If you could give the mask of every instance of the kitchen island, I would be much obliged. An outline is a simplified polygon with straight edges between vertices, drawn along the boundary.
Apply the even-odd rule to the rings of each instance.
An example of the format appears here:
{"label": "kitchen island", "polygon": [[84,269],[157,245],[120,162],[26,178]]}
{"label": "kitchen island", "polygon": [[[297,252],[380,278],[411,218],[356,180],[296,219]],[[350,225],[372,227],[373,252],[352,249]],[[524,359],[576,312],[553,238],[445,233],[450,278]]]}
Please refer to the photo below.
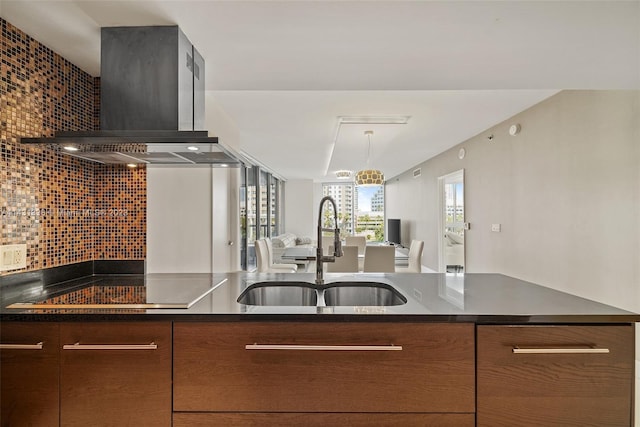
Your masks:
{"label": "kitchen island", "polygon": [[[11,303],[60,303],[71,292],[82,293],[82,279],[51,287],[30,283],[2,288],[2,383],[3,407],[3,420],[37,415],[57,413],[51,425],[82,425],[100,419],[123,425],[264,425],[305,424],[482,426],[513,425],[633,425],[634,322],[640,321],[639,315],[499,274],[325,274],[326,286],[336,282],[371,281],[395,288],[406,302],[395,305],[333,305],[314,300],[303,305],[242,305],[236,300],[247,288],[264,281],[313,283],[314,275],[230,273],[207,275],[158,275],[85,278],[93,288],[127,286],[114,304],[134,304],[118,308],[95,305],[35,308],[27,306],[6,309]],[[39,395],[12,373],[20,368],[37,373]],[[6,345],[33,346],[39,350],[16,350]],[[135,296],[135,301],[122,300],[124,294]],[[36,394],[42,409],[34,408]]]}

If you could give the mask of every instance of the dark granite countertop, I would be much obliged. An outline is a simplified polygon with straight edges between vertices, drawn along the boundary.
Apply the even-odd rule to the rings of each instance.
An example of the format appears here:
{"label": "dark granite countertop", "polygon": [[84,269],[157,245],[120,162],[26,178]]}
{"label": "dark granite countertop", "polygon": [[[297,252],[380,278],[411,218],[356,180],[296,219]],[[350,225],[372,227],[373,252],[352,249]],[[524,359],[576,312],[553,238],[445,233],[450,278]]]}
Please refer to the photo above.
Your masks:
{"label": "dark granite countertop", "polygon": [[[36,282],[0,287],[0,321],[119,321],[128,320],[235,321],[391,321],[461,322],[490,323],[627,323],[640,321],[640,315],[500,274],[415,274],[411,273],[379,274],[349,274],[327,273],[324,278],[327,284],[337,281],[373,281],[393,285],[407,300],[406,304],[391,306],[261,306],[240,304],[236,300],[243,290],[254,283],[267,280],[314,282],[315,275],[308,273],[284,274],[260,274],[239,272],[215,274],[167,274],[108,276],[92,276],[45,287]],[[16,302],[33,303],[45,301],[49,304],[76,303],[80,297],[88,306],[56,308],[6,307]],[[101,308],[105,301],[95,300],[98,293],[104,298],[106,288],[110,303],[128,303],[120,308]],[[151,308],[157,305],[171,308]]]}

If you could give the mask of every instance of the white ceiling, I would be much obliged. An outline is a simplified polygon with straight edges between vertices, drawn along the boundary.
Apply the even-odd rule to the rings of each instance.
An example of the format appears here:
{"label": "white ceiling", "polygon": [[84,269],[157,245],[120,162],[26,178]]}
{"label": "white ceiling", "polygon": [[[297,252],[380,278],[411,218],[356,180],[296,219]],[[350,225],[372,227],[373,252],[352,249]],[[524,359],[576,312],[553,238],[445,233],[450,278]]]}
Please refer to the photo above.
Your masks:
{"label": "white ceiling", "polygon": [[358,169],[366,164],[367,140],[360,125],[338,125],[338,116],[411,115],[408,125],[368,125],[373,131],[371,165],[382,169],[389,178],[479,133],[563,89],[640,89],[640,1],[198,1],[0,0],[0,16],[93,75],[99,75],[100,26],[178,24],[206,60],[207,108],[225,119],[231,146],[246,152],[285,178],[322,180],[339,168]]}

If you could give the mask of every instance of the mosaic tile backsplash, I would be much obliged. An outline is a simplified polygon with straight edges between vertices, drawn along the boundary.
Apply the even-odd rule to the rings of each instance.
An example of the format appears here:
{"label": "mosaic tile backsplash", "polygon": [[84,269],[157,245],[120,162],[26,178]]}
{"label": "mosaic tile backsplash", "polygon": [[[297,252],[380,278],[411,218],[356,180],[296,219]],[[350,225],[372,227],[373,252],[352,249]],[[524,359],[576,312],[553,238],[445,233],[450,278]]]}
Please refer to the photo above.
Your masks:
{"label": "mosaic tile backsplash", "polygon": [[9,23],[0,18],[2,32],[0,40],[0,222],[1,226],[0,245],[27,243],[27,269],[0,272],[3,275],[99,259],[140,260],[146,258],[146,168],[130,169],[125,166],[96,164],[59,153],[53,148],[20,144],[19,137],[53,136],[55,131],[99,130],[99,78],[94,78]]}
{"label": "mosaic tile backsplash", "polygon": [[[40,304],[144,304],[147,302],[145,286],[92,286],[79,290],[73,291],[63,295],[36,302]],[[146,309],[139,309],[135,308],[125,309],[121,308],[115,309],[79,309],[75,308],[71,309],[37,309],[37,313],[52,313],[61,314],[70,313],[75,314],[94,313],[98,310],[109,312],[116,309],[118,313],[145,313]]]}
{"label": "mosaic tile backsplash", "polygon": [[60,296],[53,297],[37,303],[46,304],[143,304],[147,302],[146,297],[146,288],[143,286],[91,286],[86,288],[70,292]]}

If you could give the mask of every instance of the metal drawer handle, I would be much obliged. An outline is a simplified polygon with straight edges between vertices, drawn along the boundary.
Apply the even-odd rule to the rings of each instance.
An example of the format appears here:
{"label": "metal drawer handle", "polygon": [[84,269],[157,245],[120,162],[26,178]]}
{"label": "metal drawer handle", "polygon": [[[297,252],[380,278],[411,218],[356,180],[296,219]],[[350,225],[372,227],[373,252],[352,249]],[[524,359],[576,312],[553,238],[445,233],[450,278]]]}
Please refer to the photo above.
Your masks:
{"label": "metal drawer handle", "polygon": [[601,354],[608,353],[611,351],[607,348],[598,348],[590,346],[581,347],[565,348],[531,348],[515,346],[511,351],[515,354]]}
{"label": "metal drawer handle", "polygon": [[259,344],[255,343],[245,345],[245,350],[302,350],[325,351],[398,351],[403,350],[403,346],[391,345],[289,345],[277,344],[273,345],[269,344]]}
{"label": "metal drawer handle", "polygon": [[69,344],[63,345],[63,350],[156,350],[158,345],[153,342],[149,344],[116,344],[112,345],[102,344],[81,344],[78,342],[74,344]]}
{"label": "metal drawer handle", "polygon": [[43,348],[43,342],[40,342],[36,344],[0,344],[0,349],[16,349],[23,350],[21,349],[28,350],[42,350]]}

